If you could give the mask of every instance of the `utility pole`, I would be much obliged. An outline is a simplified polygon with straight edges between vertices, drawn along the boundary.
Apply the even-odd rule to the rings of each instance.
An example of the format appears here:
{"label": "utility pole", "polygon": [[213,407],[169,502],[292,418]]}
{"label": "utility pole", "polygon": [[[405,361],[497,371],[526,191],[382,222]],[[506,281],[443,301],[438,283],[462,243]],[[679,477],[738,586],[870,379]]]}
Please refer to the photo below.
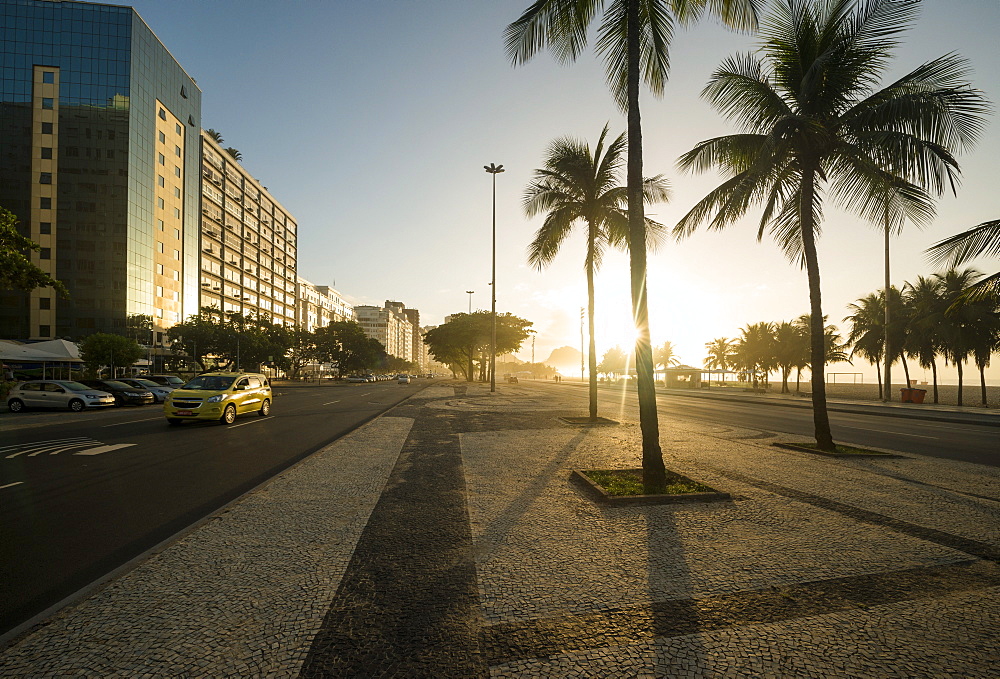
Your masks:
{"label": "utility pole", "polygon": [[485,170],[492,175],[492,218],[492,267],[491,290],[492,303],[491,308],[491,350],[489,370],[490,374],[490,391],[495,392],[496,331],[496,182],[496,175],[504,171],[503,165],[496,165],[492,163],[488,166],[484,166]]}

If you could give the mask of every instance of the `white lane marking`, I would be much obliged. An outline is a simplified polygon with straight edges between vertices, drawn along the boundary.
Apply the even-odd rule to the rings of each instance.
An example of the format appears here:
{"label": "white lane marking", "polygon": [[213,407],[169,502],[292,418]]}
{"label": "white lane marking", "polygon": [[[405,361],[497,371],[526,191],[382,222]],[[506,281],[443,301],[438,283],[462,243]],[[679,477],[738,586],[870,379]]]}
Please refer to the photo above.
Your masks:
{"label": "white lane marking", "polygon": [[127,424],[131,424],[134,422],[139,422],[157,420],[163,419],[161,415],[161,417],[148,418],[137,420],[133,420],[125,422],[117,423],[106,425],[102,425],[102,428],[119,426]]}
{"label": "white lane marking", "polygon": [[[89,437],[71,437],[73,438],[60,439],[41,442],[37,442],[38,445],[42,443],[47,444],[61,443],[69,441],[76,441],[85,440]],[[17,444],[0,447],[0,453],[12,449],[18,449],[23,447],[37,445],[30,443],[23,443],[21,444]]]}
{"label": "white lane marking", "polygon": [[7,460],[21,455],[36,456],[42,453],[53,451],[58,452],[67,449],[101,443],[88,437],[84,437],[79,440],[62,444],[59,443],[45,442],[33,444],[25,444],[22,449],[6,456]]}
{"label": "white lane marking", "polygon": [[266,421],[268,418],[260,418],[260,419],[248,422],[243,423],[238,425],[232,425],[228,428],[235,428],[252,424]]}
{"label": "white lane marking", "polygon": [[47,453],[51,455],[54,455],[67,450],[101,444],[101,442],[92,439],[85,441],[76,443],[76,444],[53,448],[47,448],[30,454],[29,456],[36,456],[42,453]]}
{"label": "white lane marking", "polygon": [[0,489],[3,489],[23,484],[25,482],[13,482],[15,483],[11,483],[0,486]]}
{"label": "white lane marking", "polygon": [[327,403],[321,404],[324,405],[328,405],[338,403],[340,402],[340,400],[336,400]]}
{"label": "white lane marking", "polygon": [[840,428],[853,429],[867,431],[889,435],[899,435],[913,437],[932,439],[940,439],[940,437],[914,434],[881,430],[866,428],[844,425],[834,425],[835,429]]}
{"label": "white lane marking", "polygon": [[97,455],[123,448],[131,447],[138,444],[118,444],[116,445],[107,445],[77,452],[73,455]]}

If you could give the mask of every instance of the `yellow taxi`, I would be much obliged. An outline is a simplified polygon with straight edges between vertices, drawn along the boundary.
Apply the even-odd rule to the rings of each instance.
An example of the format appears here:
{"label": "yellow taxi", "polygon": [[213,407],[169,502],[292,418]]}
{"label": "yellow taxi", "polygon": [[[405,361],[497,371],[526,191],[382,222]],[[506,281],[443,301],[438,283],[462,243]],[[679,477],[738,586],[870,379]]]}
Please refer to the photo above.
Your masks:
{"label": "yellow taxi", "polygon": [[181,387],[171,392],[164,402],[163,411],[169,425],[179,425],[188,420],[196,421],[215,420],[225,425],[232,424],[238,415],[254,412],[263,417],[271,414],[272,392],[268,377],[258,373],[234,372],[209,372],[196,376]]}

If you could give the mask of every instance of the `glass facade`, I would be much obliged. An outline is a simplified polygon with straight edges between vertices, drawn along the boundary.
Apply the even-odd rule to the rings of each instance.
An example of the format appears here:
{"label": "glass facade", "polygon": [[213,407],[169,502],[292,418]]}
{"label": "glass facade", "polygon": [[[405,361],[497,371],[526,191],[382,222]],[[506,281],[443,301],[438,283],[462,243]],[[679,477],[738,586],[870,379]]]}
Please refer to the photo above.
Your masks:
{"label": "glass facade", "polygon": [[[0,204],[16,214],[26,235],[39,235],[44,222],[54,237],[54,274],[69,288],[71,299],[55,301],[55,323],[49,333],[75,340],[94,332],[124,332],[130,315],[154,316],[154,235],[157,217],[154,196],[158,140],[156,131],[157,99],[184,125],[179,135],[183,167],[182,265],[183,309],[194,313],[197,306],[198,176],[201,91],[132,8],[77,2],[51,2],[43,0],[0,0]],[[39,327],[31,328],[31,296],[7,293],[0,300],[0,335],[20,339],[39,336]],[[40,157],[51,163],[54,193],[51,214],[37,211],[43,203],[36,185],[43,179],[31,169]],[[58,82],[58,97],[38,97],[39,83]],[[55,124],[39,123],[37,110],[52,107]]]}

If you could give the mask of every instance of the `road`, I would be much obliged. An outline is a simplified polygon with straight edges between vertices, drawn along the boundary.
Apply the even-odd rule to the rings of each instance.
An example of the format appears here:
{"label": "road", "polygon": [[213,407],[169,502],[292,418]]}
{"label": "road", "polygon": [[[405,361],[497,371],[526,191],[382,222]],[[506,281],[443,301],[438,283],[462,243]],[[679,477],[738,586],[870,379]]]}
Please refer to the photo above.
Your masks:
{"label": "road", "polygon": [[433,382],[419,379],[407,386],[391,381],[367,384],[277,387],[271,417],[243,416],[228,428],[212,423],[190,423],[169,428],[158,406],[143,406],[96,413],[4,413],[0,441],[0,635],[145,552],[328,443]]}
{"label": "road", "polygon": [[[931,421],[914,418],[849,413],[830,410],[829,415],[835,440],[839,443],[889,449],[897,451],[1000,467],[1000,428],[993,426]],[[660,393],[657,398],[662,427],[669,427],[670,416],[679,416],[723,425],[808,436],[813,436],[812,408],[783,406],[765,398],[718,400],[710,398]],[[606,387],[599,390],[600,414],[615,417],[613,409],[617,407],[614,388]],[[582,403],[587,403],[587,391],[579,385],[548,385],[552,388],[575,389]],[[636,397],[634,391],[627,391],[626,403],[634,407]]]}

